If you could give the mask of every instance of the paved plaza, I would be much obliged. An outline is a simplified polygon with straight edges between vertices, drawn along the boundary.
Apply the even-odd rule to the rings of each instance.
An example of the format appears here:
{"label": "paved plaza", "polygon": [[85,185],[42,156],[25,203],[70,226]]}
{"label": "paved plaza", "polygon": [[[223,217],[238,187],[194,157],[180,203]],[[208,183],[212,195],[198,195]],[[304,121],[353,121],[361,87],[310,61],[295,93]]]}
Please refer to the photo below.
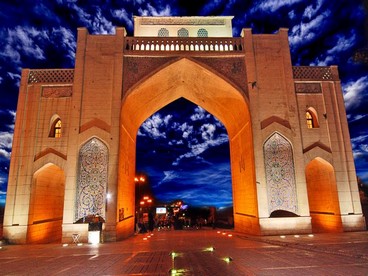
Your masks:
{"label": "paved plaza", "polygon": [[293,236],[273,236],[263,237],[240,234],[230,230],[199,229],[193,230],[156,231],[151,234],[140,234],[123,241],[93,245],[89,244],[74,244],[71,236],[70,244],[22,245],[1,245],[0,254],[0,275],[155,275],[305,275],[368,275],[368,232],[359,232],[332,234],[322,234]]}

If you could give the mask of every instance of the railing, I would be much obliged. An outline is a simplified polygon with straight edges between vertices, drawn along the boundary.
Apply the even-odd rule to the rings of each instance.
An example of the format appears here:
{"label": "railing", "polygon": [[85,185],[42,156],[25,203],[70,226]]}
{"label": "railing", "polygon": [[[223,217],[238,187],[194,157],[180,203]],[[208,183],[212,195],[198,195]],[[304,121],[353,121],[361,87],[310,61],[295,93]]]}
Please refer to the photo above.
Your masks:
{"label": "railing", "polygon": [[171,52],[177,53],[186,52],[215,52],[244,53],[243,38],[214,38],[172,37],[125,37],[124,53],[151,52],[166,52],[164,53]]}

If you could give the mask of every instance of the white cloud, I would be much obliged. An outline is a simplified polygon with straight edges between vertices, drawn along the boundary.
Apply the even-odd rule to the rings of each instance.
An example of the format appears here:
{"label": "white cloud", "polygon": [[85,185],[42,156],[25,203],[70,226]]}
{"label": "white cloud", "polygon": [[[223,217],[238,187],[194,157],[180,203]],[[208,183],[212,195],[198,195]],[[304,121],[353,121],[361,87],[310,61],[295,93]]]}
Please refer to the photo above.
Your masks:
{"label": "white cloud", "polygon": [[360,105],[360,101],[364,97],[364,93],[368,90],[368,76],[364,76],[355,81],[348,82],[347,84],[343,86],[343,90],[345,91],[344,96],[345,105],[348,112],[351,108],[355,108]]}
{"label": "white cloud", "polygon": [[[324,23],[325,20],[331,16],[331,11],[327,10],[321,13],[313,13],[311,8],[307,13],[302,16],[308,20],[302,20],[300,24],[294,26],[291,30],[289,34],[289,40],[291,49],[299,46],[299,45],[308,43],[308,42],[313,40],[320,35],[323,29],[321,27]],[[312,14],[316,16],[312,18]]]}
{"label": "white cloud", "polygon": [[12,29],[8,29],[3,40],[6,44],[1,54],[0,55],[4,57],[9,58],[14,63],[19,64],[21,61],[21,56],[23,55],[40,60],[44,60],[45,56],[43,51],[39,45],[38,45],[40,40],[47,39],[48,41],[48,34],[44,31],[37,30],[33,27],[28,27],[18,26]]}
{"label": "white cloud", "polygon": [[159,182],[158,182],[157,186],[158,186],[163,183],[168,182],[172,180],[177,178],[177,172],[172,170],[170,171],[166,171],[162,172],[164,173],[164,178]]}
{"label": "white cloud", "polygon": [[210,114],[206,112],[207,111],[199,106],[198,105],[195,109],[195,113],[189,117],[193,121],[203,120],[210,117],[211,116]]}
{"label": "white cloud", "polygon": [[62,36],[61,37],[61,41],[64,48],[65,49],[67,50],[67,57],[70,58],[68,59],[74,63],[76,48],[76,39],[73,33],[70,29],[66,29],[65,27],[61,27],[59,28],[53,28],[52,33],[53,36],[58,35]]}
{"label": "white cloud", "polygon": [[216,126],[212,124],[207,123],[207,124],[202,125],[200,129],[202,132],[202,134],[201,135],[203,140],[212,140],[214,136],[214,134],[216,130]]}
{"label": "white cloud", "polygon": [[162,138],[166,138],[166,129],[168,126],[172,117],[172,115],[168,115],[163,118],[161,116],[158,112],[146,120],[141,126],[143,132],[142,134],[141,129],[137,135],[144,136],[146,135],[154,139]]}
{"label": "white cloud", "polygon": [[4,149],[5,148],[10,150],[12,146],[12,144],[13,134],[9,132],[0,132],[0,149]]}
{"label": "white cloud", "polygon": [[[215,138],[212,136],[210,140],[207,136],[206,139],[203,143],[199,143],[195,144],[193,143],[189,145],[190,147],[190,151],[186,153],[179,156],[171,165],[175,166],[179,165],[180,161],[185,158],[188,158],[197,157],[211,147],[218,146],[228,142],[228,136],[224,134],[222,134]],[[212,131],[210,131],[206,133],[208,134]]]}
{"label": "white cloud", "polygon": [[254,12],[254,10],[261,10],[267,12],[275,12],[279,9],[286,6],[291,6],[297,3],[303,2],[303,0],[283,0],[275,1],[269,0],[271,1],[262,1],[264,2],[257,4],[259,5],[254,5],[254,8],[251,9],[252,12]]}
{"label": "white cloud", "polygon": [[120,9],[118,10],[113,10],[112,13],[113,17],[117,18],[125,23],[124,25],[129,28],[133,28],[133,22],[131,17],[127,12],[125,9]]}
{"label": "white cloud", "polygon": [[9,152],[5,150],[0,148],[0,158],[1,156],[6,158],[6,159],[10,160],[10,152]]}
{"label": "white cloud", "polygon": [[[43,29],[39,30],[33,27],[23,26],[17,26],[11,29],[7,29],[3,34],[4,36],[2,39],[5,45],[0,54],[0,56],[9,60],[20,70],[22,59],[27,58],[42,60],[46,59],[43,49],[47,43],[62,43],[62,46],[66,49],[68,53],[67,57],[73,62],[75,57],[76,41],[72,32],[64,27],[54,28],[50,30]],[[14,79],[15,77],[20,80],[20,75],[17,73],[8,72],[8,75]],[[59,35],[60,39],[57,39]]]}
{"label": "white cloud", "polygon": [[162,9],[159,11],[150,4],[147,4],[147,9],[145,10],[141,8],[138,11],[140,16],[171,16],[171,9],[169,5],[167,5]]}
{"label": "white cloud", "polygon": [[354,31],[352,30],[347,36],[343,35],[340,35],[337,40],[335,44],[334,42],[334,47],[330,49],[324,54],[322,58],[319,57],[312,63],[309,65],[316,66],[327,66],[336,63],[336,57],[340,56],[342,52],[346,52],[350,50],[354,47],[356,40],[356,35]]}

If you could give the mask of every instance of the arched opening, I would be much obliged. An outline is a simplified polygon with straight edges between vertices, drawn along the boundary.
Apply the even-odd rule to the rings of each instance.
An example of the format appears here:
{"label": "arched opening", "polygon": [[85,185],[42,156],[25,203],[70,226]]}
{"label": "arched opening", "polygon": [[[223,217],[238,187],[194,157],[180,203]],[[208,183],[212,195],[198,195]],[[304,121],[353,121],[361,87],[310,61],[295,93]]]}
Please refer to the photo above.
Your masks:
{"label": "arched opening", "polygon": [[62,135],[62,122],[59,116],[55,115],[54,115],[51,120],[50,130],[49,133],[49,137],[56,138],[60,138]]}
{"label": "arched opening", "polygon": [[314,232],[343,232],[337,188],[334,169],[331,164],[321,158],[314,158],[306,167],[306,176],[310,214],[312,218],[312,228]]}
{"label": "arched opening", "polygon": [[149,116],[168,104],[182,97],[200,106],[221,120],[226,128],[229,136],[233,198],[235,230],[256,234],[260,234],[257,200],[252,133],[249,109],[245,96],[227,81],[205,68],[190,60],[184,58],[167,66],[134,87],[123,100],[121,111],[120,146],[119,155],[119,169],[117,213],[125,215],[119,217],[119,222],[117,226],[117,238],[119,239],[130,236],[134,230],[134,207],[135,187],[134,183],[136,152],[136,135],[139,127]]}
{"label": "arched opening", "polygon": [[62,226],[64,202],[65,184],[65,175],[63,170],[54,164],[47,164],[34,174],[31,193],[31,197],[30,210],[28,220],[27,243],[43,243],[60,242],[62,237]]}
{"label": "arched opening", "polygon": [[319,125],[317,113],[315,109],[311,107],[306,111],[306,115],[305,113],[307,128],[310,129],[315,128],[319,128]]}
{"label": "arched opening", "polygon": [[[170,225],[169,221],[177,221],[177,226],[197,227],[200,222],[204,226],[212,226],[228,228],[233,228],[233,205],[231,181],[230,156],[228,134],[222,122],[202,108],[183,98],[179,98],[152,115],[140,126],[137,137],[137,157],[136,168],[137,172],[136,191],[136,213],[149,212],[156,216],[156,221],[165,226]],[[170,205],[179,200],[182,204],[181,209],[177,212],[171,212]],[[153,201],[147,206],[144,199],[147,195]],[[158,214],[155,207],[161,207]],[[212,218],[209,210],[213,210]],[[144,178],[140,181],[142,174]],[[145,216],[147,224],[147,213]],[[139,217],[144,217],[139,213]]]}

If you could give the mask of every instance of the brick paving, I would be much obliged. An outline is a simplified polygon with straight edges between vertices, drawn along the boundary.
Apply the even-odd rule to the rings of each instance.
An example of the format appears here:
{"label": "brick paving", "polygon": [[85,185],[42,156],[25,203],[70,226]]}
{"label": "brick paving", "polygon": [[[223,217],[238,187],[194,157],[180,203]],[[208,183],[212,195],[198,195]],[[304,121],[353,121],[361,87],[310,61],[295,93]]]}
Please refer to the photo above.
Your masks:
{"label": "brick paving", "polygon": [[[85,244],[78,246],[72,243],[72,238],[67,247],[60,244],[34,245],[1,245],[0,254],[0,275],[151,275],[261,275],[368,275],[368,232],[362,232],[331,234],[316,234],[312,237],[307,235],[281,237],[277,236],[258,237],[241,234],[228,230],[224,231],[220,230],[204,229],[200,230],[156,231],[152,235],[146,234],[140,234],[123,241],[95,245]],[[225,257],[231,257],[232,261],[226,262]]]}

